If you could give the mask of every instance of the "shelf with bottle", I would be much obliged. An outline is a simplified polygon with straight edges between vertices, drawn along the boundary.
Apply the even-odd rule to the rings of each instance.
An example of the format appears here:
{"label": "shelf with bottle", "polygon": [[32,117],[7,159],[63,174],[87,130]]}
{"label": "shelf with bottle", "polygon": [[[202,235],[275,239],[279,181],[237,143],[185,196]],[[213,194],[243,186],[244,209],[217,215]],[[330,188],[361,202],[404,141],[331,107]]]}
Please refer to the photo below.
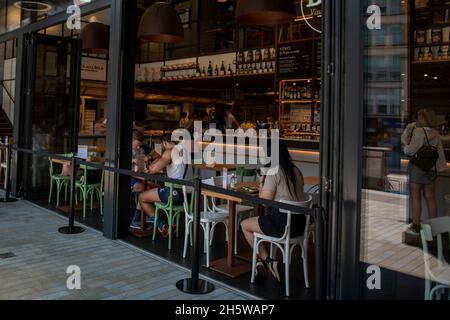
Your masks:
{"label": "shelf with bottle", "polygon": [[194,62],[190,63],[181,64],[171,65],[166,65],[161,67],[161,72],[172,72],[188,70],[196,69],[197,64]]}
{"label": "shelf with bottle", "polygon": [[437,62],[441,62],[450,61],[450,43],[444,45],[422,46],[416,46],[414,50],[414,58],[413,63],[422,63]]}
{"label": "shelf with bottle", "polygon": [[236,65],[257,63],[270,62],[275,63],[276,59],[276,52],[275,48],[271,47],[272,48],[265,48],[251,49],[244,51],[238,51],[236,54]]}
{"label": "shelf with bottle", "polygon": [[239,75],[256,75],[261,74],[274,73],[275,71],[275,63],[272,61],[268,62],[258,62],[242,64],[236,64],[236,74]]}
{"label": "shelf with bottle", "polygon": [[320,94],[319,90],[315,90],[312,81],[314,79],[309,79],[305,80],[287,81],[282,81],[280,85],[280,103],[286,104],[289,103],[311,103],[320,99]]}

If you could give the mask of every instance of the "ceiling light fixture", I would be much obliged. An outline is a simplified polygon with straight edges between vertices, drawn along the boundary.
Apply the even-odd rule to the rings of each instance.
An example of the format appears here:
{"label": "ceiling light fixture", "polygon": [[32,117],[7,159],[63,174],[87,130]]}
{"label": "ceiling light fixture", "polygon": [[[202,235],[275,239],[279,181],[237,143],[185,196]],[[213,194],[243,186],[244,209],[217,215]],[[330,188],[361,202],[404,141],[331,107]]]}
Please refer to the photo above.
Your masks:
{"label": "ceiling light fixture", "polygon": [[241,24],[252,25],[273,25],[289,23],[294,21],[296,17],[296,13],[294,1],[290,0],[238,0],[236,10],[236,21]]}
{"label": "ceiling light fixture", "polygon": [[105,24],[98,22],[94,17],[91,22],[86,25],[82,30],[80,34],[80,38],[82,41],[82,50],[84,53],[95,54],[107,54],[109,51],[109,47],[110,27]]}
{"label": "ceiling light fixture", "polygon": [[182,42],[184,39],[184,32],[180,16],[176,10],[167,2],[156,2],[146,10],[139,24],[138,37],[140,40],[158,43],[171,43]]}
{"label": "ceiling light fixture", "polygon": [[18,8],[24,11],[41,12],[48,12],[52,10],[53,6],[49,3],[44,2],[40,1],[15,1],[13,5]]}

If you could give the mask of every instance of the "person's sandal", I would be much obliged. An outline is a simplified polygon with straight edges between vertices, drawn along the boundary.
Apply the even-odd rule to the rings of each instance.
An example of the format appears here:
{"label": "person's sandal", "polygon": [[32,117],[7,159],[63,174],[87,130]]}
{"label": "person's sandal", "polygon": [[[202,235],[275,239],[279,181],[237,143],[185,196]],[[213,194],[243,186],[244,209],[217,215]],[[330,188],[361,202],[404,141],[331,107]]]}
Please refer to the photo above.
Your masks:
{"label": "person's sandal", "polygon": [[258,258],[258,260],[256,264],[255,276],[257,277],[264,276],[268,273],[267,272],[266,266],[262,260]]}
{"label": "person's sandal", "polygon": [[157,230],[164,239],[166,239],[169,235],[169,231],[168,226],[167,224],[163,224],[159,226],[158,226]]}
{"label": "person's sandal", "polygon": [[281,278],[278,269],[278,261],[274,260],[270,258],[267,258],[264,263],[267,269],[278,282],[281,282]]}

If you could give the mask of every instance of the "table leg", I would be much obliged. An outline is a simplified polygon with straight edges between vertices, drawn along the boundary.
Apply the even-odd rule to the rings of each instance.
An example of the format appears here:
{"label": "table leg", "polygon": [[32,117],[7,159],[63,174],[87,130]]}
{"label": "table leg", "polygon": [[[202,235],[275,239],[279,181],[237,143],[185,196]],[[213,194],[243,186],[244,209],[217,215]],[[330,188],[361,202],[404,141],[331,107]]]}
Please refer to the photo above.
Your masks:
{"label": "table leg", "polygon": [[236,228],[235,224],[236,206],[236,202],[232,201],[229,201],[228,210],[229,210],[228,223],[228,238],[227,259],[227,265],[230,269],[234,267],[234,244],[235,238],[234,240],[235,228]]}
{"label": "table leg", "polygon": [[[141,228],[139,229],[131,229],[130,232],[135,236],[139,238],[142,238],[151,236],[153,234],[152,230],[147,229],[146,231],[145,226],[146,215],[142,209],[141,207],[141,219],[140,224],[141,222]],[[143,185],[144,191],[147,191],[148,187],[148,181],[144,180],[146,181],[143,181]]]}

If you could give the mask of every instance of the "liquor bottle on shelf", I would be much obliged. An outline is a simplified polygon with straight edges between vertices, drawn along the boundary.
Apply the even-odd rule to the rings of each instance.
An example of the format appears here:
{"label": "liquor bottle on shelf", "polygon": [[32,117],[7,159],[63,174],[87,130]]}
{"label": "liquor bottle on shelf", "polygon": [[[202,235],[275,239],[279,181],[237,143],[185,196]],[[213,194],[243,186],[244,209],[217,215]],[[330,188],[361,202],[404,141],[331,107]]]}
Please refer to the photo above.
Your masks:
{"label": "liquor bottle on shelf", "polygon": [[272,60],[270,63],[269,69],[269,73],[273,73],[274,72],[274,68]]}
{"label": "liquor bottle on shelf", "polygon": [[196,67],[196,72],[195,76],[197,77],[201,77],[201,72],[199,64],[197,64]]}
{"label": "liquor bottle on shelf", "polygon": [[247,57],[246,62],[251,63],[253,62],[253,51],[251,50],[250,49],[247,53]]}
{"label": "liquor bottle on shelf", "polygon": [[306,87],[305,88],[305,99],[309,100],[312,99],[312,94],[310,86]]}
{"label": "liquor bottle on shelf", "polygon": [[257,74],[258,72],[258,65],[256,62],[253,66],[253,74]]}
{"label": "liquor bottle on shelf", "polygon": [[267,62],[264,62],[264,67],[263,72],[266,73],[268,72],[268,67]]}
{"label": "liquor bottle on shelf", "polygon": [[320,89],[316,89],[314,97],[315,100],[319,100],[320,98]]}
{"label": "liquor bottle on shelf", "polygon": [[268,61],[270,58],[270,52],[268,48],[265,48],[264,51],[264,61]]}
{"label": "liquor bottle on shelf", "polygon": [[224,76],[226,75],[226,71],[224,61],[222,61],[222,64],[220,70],[220,76]]}
{"label": "liquor bottle on shelf", "polygon": [[249,64],[247,69],[247,73],[250,74],[253,72],[253,68],[252,64]]}
{"label": "liquor bottle on shelf", "polygon": [[237,57],[237,62],[240,64],[244,62],[243,60],[244,60],[243,56],[243,52],[238,52]]}
{"label": "liquor bottle on shelf", "polygon": [[261,50],[256,50],[255,53],[255,62],[260,62],[261,58]]}
{"label": "liquor bottle on shelf", "polygon": [[232,67],[231,69],[231,64],[229,64],[228,69],[228,75],[232,76],[233,74]]}
{"label": "liquor bottle on shelf", "polygon": [[202,73],[201,72],[201,77],[206,77],[207,75],[206,68],[207,67],[203,66]]}
{"label": "liquor bottle on shelf", "polygon": [[213,76],[213,72],[212,63],[213,62],[209,61],[208,72],[208,76],[212,77]]}
{"label": "liquor bottle on shelf", "polygon": [[214,76],[217,76],[215,77],[219,76],[219,69],[217,65],[216,64],[214,72]]}

